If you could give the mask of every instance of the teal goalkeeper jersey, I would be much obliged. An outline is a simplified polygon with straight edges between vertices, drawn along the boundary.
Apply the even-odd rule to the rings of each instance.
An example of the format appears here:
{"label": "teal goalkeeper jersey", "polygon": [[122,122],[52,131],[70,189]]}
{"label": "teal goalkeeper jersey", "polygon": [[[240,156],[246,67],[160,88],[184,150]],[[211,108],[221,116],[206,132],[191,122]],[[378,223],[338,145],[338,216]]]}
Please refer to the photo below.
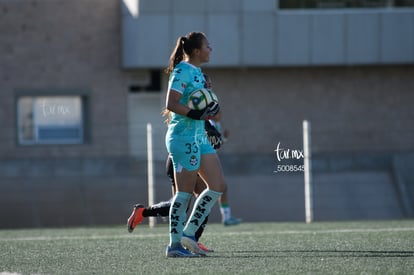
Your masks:
{"label": "teal goalkeeper jersey", "polygon": [[[175,67],[169,78],[168,90],[173,90],[182,94],[180,101],[183,105],[187,105],[188,99],[192,92],[198,89],[204,88],[205,80],[201,69],[184,61],[178,63]],[[204,120],[195,120],[182,115],[171,112],[167,135],[191,136],[201,135],[205,135],[204,126]]]}

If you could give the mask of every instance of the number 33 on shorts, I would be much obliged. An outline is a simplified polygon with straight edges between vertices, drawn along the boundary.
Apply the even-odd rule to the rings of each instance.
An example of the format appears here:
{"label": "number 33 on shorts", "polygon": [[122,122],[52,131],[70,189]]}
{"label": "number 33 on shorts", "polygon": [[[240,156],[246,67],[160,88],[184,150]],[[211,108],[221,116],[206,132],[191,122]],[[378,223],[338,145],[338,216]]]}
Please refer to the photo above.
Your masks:
{"label": "number 33 on shorts", "polygon": [[188,150],[184,153],[188,154],[192,154],[192,155],[189,160],[189,162],[191,166],[195,166],[198,165],[198,161],[197,154],[199,151],[198,144],[197,146],[196,142],[192,142],[194,143],[187,143],[185,144]]}
{"label": "number 33 on shorts", "polygon": [[184,153],[189,154],[194,153],[194,154],[198,153],[199,149],[198,148],[198,144],[197,146],[196,142],[192,142],[194,143],[186,143],[185,146],[186,146],[188,150]]}

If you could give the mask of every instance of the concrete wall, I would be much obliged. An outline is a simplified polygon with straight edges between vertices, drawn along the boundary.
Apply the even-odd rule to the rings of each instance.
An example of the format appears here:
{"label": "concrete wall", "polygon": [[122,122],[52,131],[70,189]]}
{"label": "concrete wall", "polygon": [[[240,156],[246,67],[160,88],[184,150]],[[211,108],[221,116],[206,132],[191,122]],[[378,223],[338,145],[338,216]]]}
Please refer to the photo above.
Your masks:
{"label": "concrete wall", "polygon": [[0,160],[0,228],[42,227],[53,226],[74,226],[108,224],[124,224],[135,202],[147,203],[146,174],[146,163],[123,157],[99,158],[26,159]]}
{"label": "concrete wall", "polygon": [[215,0],[206,1],[200,0],[180,0],[176,1],[162,0],[151,1],[123,0],[122,30],[123,48],[123,67],[129,68],[163,67],[177,38],[191,31],[201,31],[205,32],[216,55],[209,64],[213,67],[261,66],[289,66],[369,64],[405,64],[414,62],[414,9],[410,8],[393,9],[389,8],[361,9],[317,9],[281,10],[277,8],[277,1],[271,0],[250,1],[246,0],[229,0],[225,1]]}
{"label": "concrete wall", "polygon": [[[108,1],[93,0],[83,1],[53,1],[35,0],[31,1],[0,1],[0,210],[0,228],[124,223],[133,203],[146,200],[146,193],[141,193],[140,188],[146,188],[145,165],[129,158],[127,103],[129,76],[121,70],[120,45],[120,6],[118,0]],[[44,94],[82,94],[88,98],[87,122],[87,139],[84,145],[45,145],[19,146],[17,136],[17,97],[21,95],[40,95]]]}
{"label": "concrete wall", "polygon": [[[1,59],[1,91],[3,98],[1,104],[0,126],[4,129],[0,133],[0,152],[2,157],[70,157],[121,156],[129,154],[128,127],[128,85],[130,80],[128,72],[120,70],[121,59],[120,8],[116,0],[98,4],[93,1],[75,1],[69,5],[67,1],[33,1],[29,4],[18,1],[3,1],[1,5],[2,50]],[[207,68],[206,72],[211,74],[224,114],[223,125],[230,130],[231,137],[229,142],[223,149],[223,153],[272,153],[279,141],[287,146],[301,146],[301,124],[303,119],[310,119],[313,131],[313,148],[316,153],[343,151],[396,151],[413,150],[414,116],[409,103],[413,101],[414,79],[414,69],[412,65],[402,66],[327,67],[215,69]],[[90,97],[90,142],[83,145],[57,146],[18,146],[16,134],[16,97],[21,90],[29,92],[72,91],[81,90]],[[158,146],[164,147],[160,137]],[[164,95],[160,93],[160,103]]]}
{"label": "concrete wall", "polygon": [[[135,147],[131,138],[131,119],[128,114],[136,114],[134,102],[146,96],[130,99],[128,89],[131,82],[131,72],[121,69],[122,60],[121,9],[119,0],[105,1],[96,0],[80,1],[47,0],[17,1],[0,0],[0,228],[94,224],[123,224],[130,213],[132,204],[138,202],[146,203],[146,158],[132,153],[135,148],[144,155],[141,147]],[[323,187],[318,192],[327,198],[332,194],[343,201],[340,205],[329,199],[320,200],[319,209],[339,209],[336,215],[319,212],[319,219],[386,218],[398,218],[403,216],[397,192],[386,205],[380,202],[393,190],[394,182],[388,171],[392,155],[398,152],[413,151],[414,120],[412,108],[414,84],[414,67],[410,65],[391,66],[337,67],[301,67],[279,68],[267,67],[205,68],[211,76],[224,113],[223,126],[230,131],[229,141],[222,148],[223,164],[231,192],[230,196],[235,214],[250,221],[302,220],[302,173],[274,175],[273,171],[278,163],[274,151],[279,143],[286,149],[302,149],[302,119],[311,120],[314,155],[323,158],[314,165],[323,168],[319,178]],[[22,146],[17,143],[16,99],[20,94],[73,93],[87,95],[89,104],[89,138],[84,145],[46,145]],[[157,162],[158,199],[168,199],[170,189],[164,171],[164,163]],[[163,131],[158,131],[155,139],[160,161],[165,158]],[[360,208],[351,208],[355,190],[362,194],[359,198]],[[369,189],[380,190],[379,201],[373,199]],[[385,164],[369,154],[377,154],[387,159]],[[162,102],[164,95],[161,91],[153,102]],[[219,221],[218,211],[213,210],[212,221]],[[338,167],[344,167],[338,175],[329,175]],[[354,173],[358,167],[366,170],[362,174]],[[346,185],[351,180],[365,185]],[[254,207],[246,208],[246,202],[253,201]],[[384,208],[380,217],[376,211],[380,206]],[[277,211],[277,215],[268,214],[268,210]],[[140,144],[145,142],[141,133]],[[152,115],[161,110],[153,110]]]}
{"label": "concrete wall", "polygon": [[279,142],[286,148],[294,149],[302,147],[302,121],[307,118],[312,124],[312,148],[314,153],[355,152],[377,152],[410,151],[414,150],[414,113],[410,103],[414,101],[414,77],[414,66],[390,66],[388,67],[345,67],[261,69],[217,70],[206,70],[213,80],[214,89],[219,97],[223,113],[223,127],[228,128],[230,132],[229,142],[223,147],[223,153],[255,153],[272,154]]}
{"label": "concrete wall", "polygon": [[[147,204],[146,163],[126,158],[95,159],[33,160],[26,159],[0,161],[0,228],[97,225],[104,224],[125,224],[134,203]],[[346,158],[339,155],[330,160],[324,157],[314,157],[313,185],[314,215],[315,221],[371,219],[395,219],[411,217],[414,209],[411,203],[413,182],[405,177],[398,187],[391,169],[391,156],[381,155],[367,157],[355,156]],[[304,221],[304,195],[303,172],[274,172],[279,162],[272,156],[254,155],[236,156],[221,155],[227,184],[229,189],[228,194],[234,216],[242,218],[247,222],[280,221]],[[164,173],[164,163],[158,162],[156,166],[156,174],[157,200],[167,200],[170,196],[170,183]],[[404,161],[405,166],[399,166],[403,175],[409,174],[407,167],[411,167],[414,162],[412,156],[396,156]],[[221,219],[217,205],[213,207],[209,222],[220,222]],[[409,204],[405,205],[401,195],[406,196]],[[400,193],[401,189],[407,189],[408,193]]]}
{"label": "concrete wall", "polygon": [[[219,97],[223,115],[222,126],[229,131],[228,141],[221,150],[223,154],[255,154],[272,155],[280,142],[281,148],[294,149],[302,149],[302,123],[305,119],[311,122],[312,149],[315,154],[353,153],[368,154],[372,152],[386,153],[414,151],[414,113],[411,108],[414,97],[411,92],[414,88],[414,66],[402,66],[303,67],[289,68],[260,68],[214,69],[206,68],[205,72],[212,77],[214,90]],[[153,101],[157,120],[147,118],[154,123],[154,147],[158,161],[165,158],[165,145],[164,141],[165,125],[158,115],[165,100],[165,93],[158,95],[136,95],[134,101],[130,100],[131,112],[136,114],[149,106],[141,106],[137,99],[141,97],[143,104],[149,105],[148,96]],[[134,134],[138,128],[141,134],[131,135],[131,148],[135,148],[134,156],[146,158],[146,146],[141,140],[145,138],[145,124],[141,123],[141,128],[135,127],[130,132]],[[130,118],[130,122],[137,124],[143,116]]]}
{"label": "concrete wall", "polygon": [[[127,130],[127,79],[120,69],[120,7],[118,1],[101,1],[97,0],[79,1],[38,1],[0,1],[0,91],[2,98],[0,106],[0,157],[5,158],[21,157],[26,158],[37,157],[122,156],[128,153]],[[66,91],[72,92],[83,91],[88,97],[90,104],[90,127],[89,131],[90,142],[84,145],[64,146],[18,146],[16,134],[16,96],[22,93],[36,95],[46,93],[66,93]]]}

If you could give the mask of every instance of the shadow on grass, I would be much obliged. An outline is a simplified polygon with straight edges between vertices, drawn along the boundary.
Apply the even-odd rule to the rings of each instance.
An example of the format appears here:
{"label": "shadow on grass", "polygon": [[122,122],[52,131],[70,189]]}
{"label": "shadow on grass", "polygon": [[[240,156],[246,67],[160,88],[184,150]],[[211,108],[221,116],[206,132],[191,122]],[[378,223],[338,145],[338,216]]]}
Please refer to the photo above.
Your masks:
{"label": "shadow on grass", "polygon": [[325,258],[370,258],[401,258],[414,257],[414,251],[403,251],[361,250],[256,250],[254,251],[220,251],[218,256],[209,253],[208,257],[215,257],[242,258],[261,258],[265,257],[274,258],[306,257]]}

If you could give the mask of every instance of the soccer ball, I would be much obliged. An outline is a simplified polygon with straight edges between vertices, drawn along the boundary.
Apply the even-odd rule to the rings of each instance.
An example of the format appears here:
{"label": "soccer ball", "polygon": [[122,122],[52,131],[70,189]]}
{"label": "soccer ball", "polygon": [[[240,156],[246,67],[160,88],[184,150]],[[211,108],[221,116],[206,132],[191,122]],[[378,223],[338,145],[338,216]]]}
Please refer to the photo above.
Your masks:
{"label": "soccer ball", "polygon": [[207,107],[207,105],[214,101],[214,102],[218,102],[218,98],[217,97],[212,90],[208,90],[208,89],[203,88],[193,91],[188,98],[188,102],[187,106],[192,109],[197,110],[201,110]]}

